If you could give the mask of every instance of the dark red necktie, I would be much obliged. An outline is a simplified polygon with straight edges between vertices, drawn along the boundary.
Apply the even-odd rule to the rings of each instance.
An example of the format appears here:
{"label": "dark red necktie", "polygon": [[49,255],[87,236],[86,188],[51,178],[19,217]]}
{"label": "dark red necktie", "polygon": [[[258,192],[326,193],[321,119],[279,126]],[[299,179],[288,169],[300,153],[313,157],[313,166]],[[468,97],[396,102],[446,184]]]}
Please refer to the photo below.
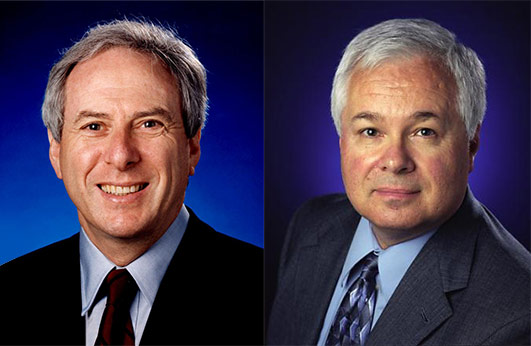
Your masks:
{"label": "dark red necktie", "polygon": [[102,318],[97,339],[94,345],[134,345],[135,338],[130,313],[130,308],[138,290],[138,286],[126,269],[113,269],[107,276],[100,289],[107,291],[107,300],[105,309]]}

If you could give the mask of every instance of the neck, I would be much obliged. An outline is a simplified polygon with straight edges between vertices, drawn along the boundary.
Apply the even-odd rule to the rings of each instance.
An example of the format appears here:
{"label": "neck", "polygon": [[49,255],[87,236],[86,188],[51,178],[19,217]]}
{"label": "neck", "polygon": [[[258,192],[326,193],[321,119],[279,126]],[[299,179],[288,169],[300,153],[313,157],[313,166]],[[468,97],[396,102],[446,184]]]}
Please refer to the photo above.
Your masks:
{"label": "neck", "polygon": [[111,261],[116,265],[122,267],[126,266],[135,260],[146,252],[154,243],[149,244],[127,243],[114,242],[108,243],[96,243],[91,239],[97,248]]}
{"label": "neck", "polygon": [[90,240],[98,249],[104,255],[117,266],[123,267],[129,264],[145,253],[147,251],[163,236],[167,228],[164,228],[163,231],[155,232],[149,232],[148,235],[141,236],[135,235],[134,237],[126,238],[115,237],[106,233],[99,232],[95,232],[88,227],[82,226]]}
{"label": "neck", "polygon": [[430,229],[407,230],[397,229],[391,229],[381,228],[371,224],[371,229],[377,240],[380,247],[384,250],[391,246],[413,239],[421,236],[429,231]]}

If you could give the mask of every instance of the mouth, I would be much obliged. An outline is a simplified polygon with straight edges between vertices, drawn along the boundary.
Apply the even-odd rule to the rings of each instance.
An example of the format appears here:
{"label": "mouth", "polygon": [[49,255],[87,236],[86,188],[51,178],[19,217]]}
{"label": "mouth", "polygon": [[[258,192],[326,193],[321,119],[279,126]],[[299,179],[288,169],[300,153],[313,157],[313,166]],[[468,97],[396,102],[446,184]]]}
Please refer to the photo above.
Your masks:
{"label": "mouth", "polygon": [[378,196],[387,200],[409,200],[415,198],[420,192],[420,190],[416,189],[405,188],[395,187],[385,187],[379,188],[374,190],[374,193]]}
{"label": "mouth", "polygon": [[375,190],[376,191],[380,193],[387,194],[405,194],[405,195],[418,193],[419,192],[418,190],[414,190],[397,188],[380,188]]}
{"label": "mouth", "polygon": [[136,193],[146,188],[149,184],[150,183],[141,183],[143,184],[138,184],[125,186],[115,185],[103,184],[99,184],[97,185],[99,189],[108,194],[113,195],[120,196],[124,196]]}

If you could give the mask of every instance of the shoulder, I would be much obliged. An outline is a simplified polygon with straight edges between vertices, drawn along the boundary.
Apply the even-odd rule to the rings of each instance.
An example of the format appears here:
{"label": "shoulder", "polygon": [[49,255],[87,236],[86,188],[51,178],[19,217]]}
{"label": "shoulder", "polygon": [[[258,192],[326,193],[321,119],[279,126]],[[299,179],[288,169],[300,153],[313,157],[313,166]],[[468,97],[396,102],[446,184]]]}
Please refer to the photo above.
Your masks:
{"label": "shoulder", "polygon": [[[487,340],[507,340],[504,335],[513,335],[514,340],[529,334],[529,316],[530,306],[529,295],[531,268],[531,255],[503,226],[485,206],[474,200],[472,217],[469,221],[469,228],[477,230],[477,236],[472,253],[472,259],[467,289],[455,292],[450,298],[454,309],[456,329],[466,326],[471,330],[477,330],[476,338]],[[463,335],[467,335],[463,329]]]}
{"label": "shoulder", "polygon": [[215,230],[210,226],[198,218],[189,207],[190,217],[186,231],[182,241],[183,248],[185,245],[187,250],[193,251],[197,253],[203,258],[216,258],[215,265],[228,264],[238,264],[237,266],[247,265],[251,266],[260,263],[261,266],[263,255],[263,249],[235,238],[226,235]]}
{"label": "shoulder", "polygon": [[304,229],[308,226],[313,227],[320,227],[325,226],[336,221],[349,220],[354,216],[358,216],[347,197],[345,194],[331,194],[310,199],[301,205],[294,214],[290,223],[290,228],[298,226],[303,226]]}
{"label": "shoulder", "polygon": [[497,302],[504,304],[506,307],[513,306],[508,309],[501,307],[496,309],[500,312],[506,311],[510,316],[514,316],[516,311],[520,311],[524,314],[529,314],[529,293],[531,270],[531,256],[528,250],[513,237],[490,212],[487,208],[483,206],[485,214],[484,221],[481,225],[478,237],[475,256],[476,262],[475,271],[482,280],[482,285],[483,291],[487,290],[500,299],[506,299],[506,302]]}
{"label": "shoulder", "polygon": [[[1,344],[42,344],[75,343],[78,323],[75,317],[79,315],[81,298],[80,291],[79,256],[78,235],[40,249],[6,263],[0,267],[0,307],[0,323],[2,327]],[[65,326],[68,331],[63,334],[66,339],[58,340],[54,332],[57,325]],[[32,325],[32,333],[27,333],[27,325]],[[28,314],[28,311],[37,312]]]}
{"label": "shoulder", "polygon": [[311,244],[315,244],[328,236],[337,236],[338,232],[341,234],[345,232],[351,234],[356,227],[360,217],[353,207],[345,194],[330,194],[311,199],[302,204],[294,214],[290,222],[284,243],[289,247],[288,243],[295,245]]}
{"label": "shoulder", "polygon": [[478,202],[481,212],[481,218],[479,218],[478,236],[475,255],[476,265],[475,270],[485,275],[498,282],[498,284],[505,283],[506,289],[517,291],[521,291],[523,295],[529,296],[529,285],[531,270],[531,256],[528,250],[511,235],[489,210],[485,206]]}
{"label": "shoulder", "polygon": [[0,278],[4,278],[7,276],[14,275],[19,276],[19,272],[26,272],[30,271],[32,274],[39,275],[50,274],[50,269],[63,267],[65,263],[76,258],[78,263],[79,251],[79,234],[76,234],[71,237],[57,242],[39,249],[17,258],[0,266]]}
{"label": "shoulder", "polygon": [[297,211],[296,215],[312,216],[316,218],[324,216],[332,216],[337,214],[341,214],[343,211],[353,209],[346,195],[341,193],[325,195],[313,198],[307,201],[300,206]]}
{"label": "shoulder", "polygon": [[491,255],[495,255],[499,263],[511,263],[516,270],[525,271],[529,274],[531,267],[531,256],[528,250],[517,240],[505,228],[497,219],[485,206],[481,205],[484,212],[484,216],[480,233],[478,245],[488,248]]}

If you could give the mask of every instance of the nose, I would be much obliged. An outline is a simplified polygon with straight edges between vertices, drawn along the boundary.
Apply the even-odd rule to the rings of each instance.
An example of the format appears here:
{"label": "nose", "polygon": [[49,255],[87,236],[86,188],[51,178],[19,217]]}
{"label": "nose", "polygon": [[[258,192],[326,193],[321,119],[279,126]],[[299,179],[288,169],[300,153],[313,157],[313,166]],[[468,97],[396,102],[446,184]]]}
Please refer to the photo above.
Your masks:
{"label": "nose", "polygon": [[140,160],[140,155],[134,142],[130,135],[129,131],[126,129],[114,129],[108,138],[108,142],[105,154],[104,155],[105,162],[114,166],[119,170],[123,171],[128,169]]}
{"label": "nose", "polygon": [[379,166],[381,170],[396,174],[406,174],[415,171],[415,164],[405,143],[401,139],[397,139],[390,143],[385,147],[384,151],[379,163]]}

